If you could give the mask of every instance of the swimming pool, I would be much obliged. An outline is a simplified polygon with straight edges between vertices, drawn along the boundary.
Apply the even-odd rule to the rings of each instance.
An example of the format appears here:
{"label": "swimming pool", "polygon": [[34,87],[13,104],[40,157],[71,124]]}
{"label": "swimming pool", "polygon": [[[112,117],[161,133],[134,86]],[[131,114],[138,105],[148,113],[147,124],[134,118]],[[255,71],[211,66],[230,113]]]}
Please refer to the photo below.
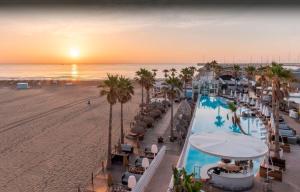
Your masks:
{"label": "swimming pool", "polygon": [[[195,113],[194,119],[192,123],[191,134],[198,133],[210,132],[223,131],[241,133],[239,127],[233,125],[231,118],[233,114],[228,108],[226,99],[220,97],[216,97],[202,96],[198,101],[197,107]],[[184,166],[188,173],[195,173],[195,177],[199,178],[199,175],[201,167],[207,164],[216,163],[221,160],[220,158],[206,154],[194,148],[188,144],[187,150],[184,162]],[[262,122],[257,118],[250,117],[246,118],[241,117],[241,125],[244,131],[245,131],[250,135],[257,138],[261,139],[262,135],[260,129]],[[257,171],[260,163],[260,159],[254,160],[254,171]],[[248,110],[245,108],[238,108],[237,113],[239,116],[244,110]]]}

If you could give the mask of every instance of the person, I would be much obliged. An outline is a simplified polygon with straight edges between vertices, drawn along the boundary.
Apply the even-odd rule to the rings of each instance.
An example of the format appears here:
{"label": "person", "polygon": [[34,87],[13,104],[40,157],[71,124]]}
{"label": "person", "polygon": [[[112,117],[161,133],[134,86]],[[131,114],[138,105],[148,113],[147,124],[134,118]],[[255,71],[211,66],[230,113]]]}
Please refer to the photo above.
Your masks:
{"label": "person", "polygon": [[90,105],[91,105],[91,103],[89,99],[87,104]]}

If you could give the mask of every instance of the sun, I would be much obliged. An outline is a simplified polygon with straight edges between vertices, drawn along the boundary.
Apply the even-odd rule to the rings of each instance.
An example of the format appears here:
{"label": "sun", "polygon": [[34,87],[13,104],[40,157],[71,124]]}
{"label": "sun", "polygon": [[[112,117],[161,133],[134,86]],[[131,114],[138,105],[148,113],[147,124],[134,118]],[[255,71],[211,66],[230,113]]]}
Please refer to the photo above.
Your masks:
{"label": "sun", "polygon": [[70,57],[76,59],[74,58],[78,58],[80,55],[80,50],[77,48],[70,48],[69,53]]}

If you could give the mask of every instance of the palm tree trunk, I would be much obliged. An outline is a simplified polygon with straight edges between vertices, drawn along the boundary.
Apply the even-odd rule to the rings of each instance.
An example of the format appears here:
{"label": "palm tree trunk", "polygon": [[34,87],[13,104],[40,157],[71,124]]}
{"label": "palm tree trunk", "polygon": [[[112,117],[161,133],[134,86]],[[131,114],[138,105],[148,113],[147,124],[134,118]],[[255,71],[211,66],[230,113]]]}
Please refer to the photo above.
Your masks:
{"label": "palm tree trunk", "polygon": [[112,125],[112,109],[113,105],[111,104],[110,103],[109,119],[109,123],[108,138],[108,145],[107,160],[107,167],[108,169],[111,168],[111,141]]}
{"label": "palm tree trunk", "polygon": [[186,86],[187,82],[184,82],[184,87],[185,93],[184,98],[188,97],[187,96],[187,84]]}
{"label": "palm tree trunk", "polygon": [[174,122],[173,115],[173,105],[174,101],[173,103],[174,100],[172,96],[171,101],[171,114],[170,129],[170,139],[174,140],[172,139],[174,138],[173,127],[174,126],[173,123],[174,123],[173,120]]}
{"label": "palm tree trunk", "polygon": [[143,113],[144,101],[144,85],[143,80],[141,84],[142,88],[142,96],[141,100],[142,104],[141,102],[142,107],[141,105],[141,110]]}
{"label": "palm tree trunk", "polygon": [[148,105],[150,102],[150,90],[148,89],[146,89],[146,104]]}
{"label": "palm tree trunk", "polygon": [[123,145],[124,141],[124,135],[123,120],[123,104],[121,101],[121,135],[120,133],[121,138],[121,142]]}
{"label": "palm tree trunk", "polygon": [[276,92],[280,91],[280,86],[278,86],[278,84],[275,79],[273,79],[272,84],[272,111],[275,123],[275,148],[274,155],[277,159],[278,158],[280,157],[279,152],[280,149],[279,144],[279,122],[278,124],[279,116],[279,112],[278,97],[276,93]]}

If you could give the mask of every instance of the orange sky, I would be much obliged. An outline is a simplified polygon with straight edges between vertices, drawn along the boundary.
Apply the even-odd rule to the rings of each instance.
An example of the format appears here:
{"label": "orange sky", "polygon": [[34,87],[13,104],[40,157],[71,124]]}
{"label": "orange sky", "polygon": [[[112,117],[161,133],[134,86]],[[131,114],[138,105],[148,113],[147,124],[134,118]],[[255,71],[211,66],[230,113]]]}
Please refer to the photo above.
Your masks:
{"label": "orange sky", "polygon": [[[255,62],[277,60],[299,62],[300,58],[300,12],[293,10],[280,11],[276,10],[258,10],[254,9],[242,10],[202,10],[180,9],[150,10],[121,10],[113,9],[102,10],[97,9],[89,10],[0,10],[0,63],[126,63],[193,63],[216,59],[220,62]],[[74,47],[80,50],[80,56],[76,59],[70,57],[69,50]]]}

